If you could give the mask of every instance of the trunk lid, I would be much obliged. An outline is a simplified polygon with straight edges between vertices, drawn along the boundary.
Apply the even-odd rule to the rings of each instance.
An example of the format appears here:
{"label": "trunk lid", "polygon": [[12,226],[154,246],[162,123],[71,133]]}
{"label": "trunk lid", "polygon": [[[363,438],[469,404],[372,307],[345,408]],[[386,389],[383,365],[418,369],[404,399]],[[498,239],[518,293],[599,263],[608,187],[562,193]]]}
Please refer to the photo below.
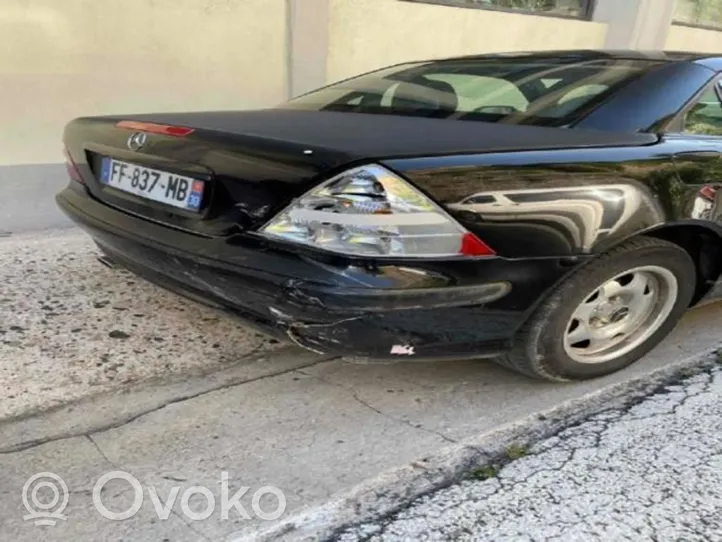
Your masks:
{"label": "trunk lid", "polygon": [[[268,110],[159,114],[75,119],[66,128],[64,140],[92,195],[106,204],[144,218],[203,235],[214,236],[225,235],[259,226],[319,181],[320,176],[329,175],[356,162],[392,158],[490,152],[588,147],[644,145],[657,142],[653,134],[627,134],[413,117],[283,109]],[[181,209],[121,191],[102,182],[103,160],[109,158],[203,182],[205,186],[200,208],[196,211]],[[138,131],[118,126],[120,121],[194,128],[192,132],[182,136],[147,132],[145,144],[134,150],[129,139]]]}
{"label": "trunk lid", "polygon": [[[206,236],[224,236],[260,225],[310,187],[321,174],[350,161],[349,157],[339,153],[318,151],[308,154],[304,145],[256,137],[246,137],[200,128],[182,137],[147,132],[145,145],[135,151],[129,147],[129,140],[137,131],[116,126],[118,122],[129,118],[78,118],[67,125],[64,142],[92,196],[110,206],[143,218]],[[103,182],[103,160],[108,159],[169,173],[179,178],[202,181],[205,186],[201,203],[197,212],[175,207],[122,191]]]}
{"label": "trunk lid", "polygon": [[622,133],[525,125],[517,125],[465,120],[454,120],[386,114],[364,114],[347,112],[317,111],[277,108],[251,111],[233,111],[140,115],[128,119],[197,128],[205,131],[231,135],[250,144],[261,140],[280,148],[324,150],[351,159],[374,159],[525,150],[538,150],[581,147],[649,145],[658,141],[654,134],[640,133]]}

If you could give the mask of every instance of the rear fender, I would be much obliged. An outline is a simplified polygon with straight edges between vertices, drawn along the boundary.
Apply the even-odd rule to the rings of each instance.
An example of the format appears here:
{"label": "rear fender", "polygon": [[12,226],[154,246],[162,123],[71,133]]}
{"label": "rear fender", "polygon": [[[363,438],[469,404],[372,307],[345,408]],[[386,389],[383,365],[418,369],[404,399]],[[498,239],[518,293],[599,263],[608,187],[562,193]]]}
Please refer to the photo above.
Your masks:
{"label": "rear fender", "polygon": [[390,165],[445,207],[455,218],[503,257],[519,258],[583,256],[596,254],[639,232],[659,226],[674,218],[678,210],[672,202],[676,193],[684,190],[671,157],[655,146],[648,147],[536,151],[452,157],[411,161],[395,161]]}

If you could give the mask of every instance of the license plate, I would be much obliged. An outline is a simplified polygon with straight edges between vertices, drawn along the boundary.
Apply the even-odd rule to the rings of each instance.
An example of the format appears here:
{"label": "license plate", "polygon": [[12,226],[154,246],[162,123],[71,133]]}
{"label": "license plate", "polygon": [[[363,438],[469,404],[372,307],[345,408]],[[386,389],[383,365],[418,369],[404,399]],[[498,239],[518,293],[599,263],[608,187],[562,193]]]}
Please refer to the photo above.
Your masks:
{"label": "license plate", "polygon": [[101,182],[116,189],[151,200],[191,211],[198,212],[201,206],[204,188],[203,181],[108,158],[103,158],[100,178]]}

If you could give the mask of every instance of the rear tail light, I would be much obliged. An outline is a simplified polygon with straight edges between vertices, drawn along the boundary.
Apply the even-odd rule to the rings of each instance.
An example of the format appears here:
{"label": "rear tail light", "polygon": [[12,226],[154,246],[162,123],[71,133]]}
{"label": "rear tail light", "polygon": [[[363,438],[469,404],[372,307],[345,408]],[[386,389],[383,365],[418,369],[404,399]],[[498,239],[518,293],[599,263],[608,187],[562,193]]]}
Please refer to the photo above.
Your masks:
{"label": "rear tail light", "polygon": [[267,237],[282,239],[348,255],[407,257],[493,256],[494,251],[457,222],[440,207],[400,177],[380,166],[372,165],[350,170],[318,186],[293,203],[260,230]]}
{"label": "rear tail light", "polygon": [[66,169],[70,179],[81,184],[85,184],[81,174],[68,149],[64,147],[65,161]]}

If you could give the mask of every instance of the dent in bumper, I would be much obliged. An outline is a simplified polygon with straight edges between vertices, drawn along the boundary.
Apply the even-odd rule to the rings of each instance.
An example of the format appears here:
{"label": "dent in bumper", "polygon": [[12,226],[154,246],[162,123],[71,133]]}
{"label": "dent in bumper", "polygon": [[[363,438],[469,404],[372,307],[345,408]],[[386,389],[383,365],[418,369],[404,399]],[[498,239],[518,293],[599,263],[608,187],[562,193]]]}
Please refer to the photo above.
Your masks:
{"label": "dent in bumper", "polygon": [[[216,241],[201,242],[187,233],[169,230],[157,224],[138,224],[139,220],[87,199],[68,201],[60,194],[58,201],[65,212],[92,235],[97,243],[113,260],[142,277],[183,295],[218,306],[276,336],[282,334],[302,346],[317,352],[385,359],[406,356],[418,358],[464,358],[492,355],[505,348],[514,332],[522,322],[524,311],[492,309],[484,306],[509,294],[512,285],[505,281],[494,281],[468,286],[449,286],[438,288],[383,289],[336,286],[274,275],[265,270],[237,267],[225,259],[208,260],[207,246]],[[304,263],[290,261],[288,268],[293,270]],[[232,255],[236,260],[243,249],[233,249]],[[254,260],[255,255],[249,254],[248,260]]]}
{"label": "dent in bumper", "polygon": [[481,306],[439,309],[414,309],[340,317],[336,320],[322,323],[312,323],[282,318],[281,323],[288,337],[297,344],[318,353],[358,356],[380,360],[405,358],[424,359],[453,359],[487,357],[495,355],[509,348],[512,335],[524,319],[518,312],[490,311]]}
{"label": "dent in bumper", "polygon": [[354,312],[383,312],[416,309],[430,309],[492,303],[511,292],[511,284],[505,281],[501,281],[468,286],[450,286],[438,288],[386,289],[318,286],[310,284],[302,280],[290,280],[285,283],[285,293],[289,300],[304,305],[337,311]]}

